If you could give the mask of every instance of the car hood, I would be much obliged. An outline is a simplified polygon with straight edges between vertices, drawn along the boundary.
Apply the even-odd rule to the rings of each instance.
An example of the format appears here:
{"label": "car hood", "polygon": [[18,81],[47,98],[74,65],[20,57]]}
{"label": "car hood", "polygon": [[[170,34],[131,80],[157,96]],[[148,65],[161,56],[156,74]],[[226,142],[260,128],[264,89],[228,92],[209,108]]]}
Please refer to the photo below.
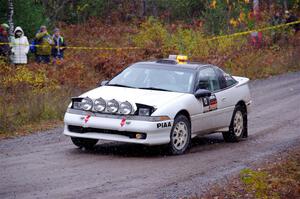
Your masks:
{"label": "car hood", "polygon": [[176,99],[181,96],[185,94],[185,93],[162,91],[161,91],[142,89],[128,88],[113,86],[102,86],[87,92],[81,95],[80,97],[88,97],[92,99],[102,98],[106,100],[109,100],[114,99],[121,102],[124,101],[128,101],[133,104],[137,103],[151,106],[156,107],[156,108]]}

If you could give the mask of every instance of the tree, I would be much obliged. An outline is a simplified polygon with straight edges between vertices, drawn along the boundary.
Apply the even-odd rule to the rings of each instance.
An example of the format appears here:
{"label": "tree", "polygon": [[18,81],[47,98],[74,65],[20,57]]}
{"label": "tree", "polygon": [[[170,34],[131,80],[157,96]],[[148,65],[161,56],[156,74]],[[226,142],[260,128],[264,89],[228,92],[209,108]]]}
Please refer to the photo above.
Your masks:
{"label": "tree", "polygon": [[14,26],[13,19],[14,9],[13,0],[8,0],[8,15],[9,31],[9,35],[12,36],[14,31]]}
{"label": "tree", "polygon": [[73,3],[73,1],[71,0],[40,0],[36,2],[40,2],[45,9],[46,7],[45,11],[50,21],[55,21],[59,20],[59,15],[62,15],[64,11],[65,8],[66,10],[67,5]]}

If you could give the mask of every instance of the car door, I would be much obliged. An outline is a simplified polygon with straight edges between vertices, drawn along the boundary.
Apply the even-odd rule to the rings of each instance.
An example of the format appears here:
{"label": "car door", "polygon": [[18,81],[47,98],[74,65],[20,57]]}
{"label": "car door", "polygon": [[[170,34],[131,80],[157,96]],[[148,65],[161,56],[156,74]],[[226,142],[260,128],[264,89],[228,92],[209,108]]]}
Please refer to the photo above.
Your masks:
{"label": "car door", "polygon": [[200,133],[200,134],[212,131],[222,127],[224,123],[223,119],[224,115],[220,114],[222,111],[219,106],[219,100],[221,99],[221,95],[216,95],[216,92],[220,91],[220,82],[214,67],[208,67],[203,68],[199,71],[196,85],[196,89],[205,89],[211,91],[212,95],[208,97],[198,99],[199,105],[202,109],[202,113],[195,115],[195,123],[193,126],[194,131]]}
{"label": "car door", "polygon": [[230,75],[226,73],[218,67],[214,67],[215,70],[218,77],[220,86],[220,90],[216,92],[215,93],[215,94],[219,100],[218,103],[218,108],[219,108],[221,112],[219,113],[223,116],[220,119],[221,126],[226,127],[230,126],[231,119],[234,109],[239,97],[235,91],[236,89],[235,85],[237,85],[237,81],[233,79]]}

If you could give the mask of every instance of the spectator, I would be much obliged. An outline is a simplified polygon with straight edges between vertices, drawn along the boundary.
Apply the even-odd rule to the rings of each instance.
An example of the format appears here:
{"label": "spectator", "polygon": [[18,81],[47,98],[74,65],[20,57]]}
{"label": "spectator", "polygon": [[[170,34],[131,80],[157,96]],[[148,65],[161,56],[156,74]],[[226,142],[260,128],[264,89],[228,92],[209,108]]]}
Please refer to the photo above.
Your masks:
{"label": "spectator", "polygon": [[9,26],[8,24],[4,23],[0,25],[2,26],[0,27],[2,27],[7,30],[8,30]]}
{"label": "spectator", "polygon": [[52,55],[54,60],[52,61],[56,62],[56,60],[63,60],[64,56],[64,52],[66,45],[66,44],[63,37],[61,36],[60,31],[58,28],[55,28],[54,31],[53,39],[54,43],[54,45],[52,49]]}
{"label": "spectator", "polygon": [[[283,17],[280,13],[280,12],[277,11],[273,17],[271,18],[271,22],[272,26],[274,26],[282,24],[284,21]],[[273,43],[275,43],[280,40],[281,34],[280,35],[281,31],[280,33],[281,30],[279,30],[273,29],[271,33],[272,37]]]}
{"label": "spectator", "polygon": [[48,63],[50,62],[50,58],[52,46],[54,43],[51,37],[47,31],[47,30],[46,26],[41,26],[39,31],[36,35],[35,40],[36,38],[36,44],[38,45],[36,49],[36,61],[39,63]]}
{"label": "spectator", "polygon": [[282,24],[284,21],[282,16],[278,10],[273,17],[271,19],[271,24],[274,26]]}
{"label": "spectator", "polygon": [[[257,48],[261,48],[263,44],[263,33],[260,31],[254,31],[250,33],[250,43],[253,47]],[[252,24],[253,28],[256,26],[260,27],[259,26],[261,19],[261,15],[258,9],[257,8],[252,11],[249,16],[250,24]]]}
{"label": "spectator", "polygon": [[14,36],[12,40],[12,51],[11,49],[12,55],[12,60],[14,64],[27,64],[27,56],[29,49],[29,43],[27,38],[24,34],[24,32],[21,27],[16,27],[15,31],[14,32]]}
{"label": "spectator", "polygon": [[[296,16],[288,11],[285,11],[285,21],[286,23],[290,23],[293,22],[298,21],[298,20],[297,16]],[[299,30],[300,32],[300,25],[299,23],[291,26],[293,27],[293,28],[295,32],[295,35]]]}
{"label": "spectator", "polygon": [[7,28],[8,26],[6,24],[2,24],[0,27],[0,43],[3,43],[1,44],[0,45],[0,57],[2,57],[6,60],[4,61],[8,61],[9,51],[10,53],[10,47],[8,43],[9,43]]}
{"label": "spectator", "polygon": [[250,33],[251,45],[256,48],[261,48],[263,44],[263,36],[262,32],[259,32],[255,31]]}

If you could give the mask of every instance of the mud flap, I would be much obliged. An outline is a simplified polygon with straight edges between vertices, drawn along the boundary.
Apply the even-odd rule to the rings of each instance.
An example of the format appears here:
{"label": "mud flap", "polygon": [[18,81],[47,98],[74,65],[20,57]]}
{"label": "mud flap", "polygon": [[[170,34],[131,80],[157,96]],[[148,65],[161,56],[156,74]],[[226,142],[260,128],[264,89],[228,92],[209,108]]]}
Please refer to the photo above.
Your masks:
{"label": "mud flap", "polygon": [[244,134],[243,132],[242,138],[247,138],[248,136],[248,125],[247,114],[246,112],[244,116],[243,117],[245,118],[243,118],[245,122],[244,124],[245,126]]}

